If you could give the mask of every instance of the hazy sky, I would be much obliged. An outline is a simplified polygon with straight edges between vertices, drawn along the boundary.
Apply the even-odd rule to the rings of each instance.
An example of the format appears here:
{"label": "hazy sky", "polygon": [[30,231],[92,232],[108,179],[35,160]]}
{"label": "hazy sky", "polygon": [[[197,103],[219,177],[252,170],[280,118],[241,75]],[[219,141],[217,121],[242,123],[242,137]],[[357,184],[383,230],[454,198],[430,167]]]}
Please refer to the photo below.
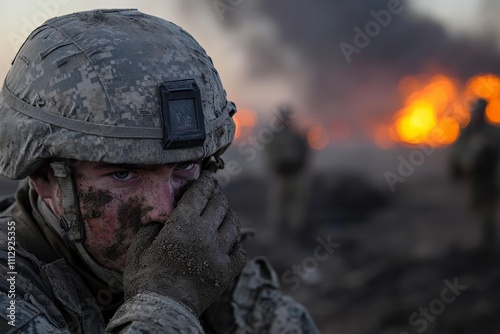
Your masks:
{"label": "hazy sky", "polygon": [[[0,51],[0,77],[2,81],[16,52],[28,34],[48,18],[78,11],[102,8],[136,8],[143,12],[164,18],[178,24],[193,35],[208,52],[220,73],[229,97],[244,106],[250,104],[252,108],[262,108],[289,100],[300,101],[300,97],[290,85],[290,80],[276,77],[258,81],[247,79],[250,50],[257,44],[264,48],[271,48],[276,57],[282,62],[291,61],[297,63],[297,59],[293,60],[293,53],[278,44],[272,22],[263,16],[256,16],[249,20],[253,24],[240,25],[236,32],[229,26],[227,20],[222,21],[212,4],[212,0],[150,0],[146,1],[128,0],[90,0],[82,1],[58,0],[24,0],[16,2],[0,1],[0,40],[2,47]],[[252,5],[257,4],[259,0],[245,0],[249,1],[234,9],[234,12],[244,7],[246,12],[252,12]],[[272,86],[273,94],[265,93],[270,91],[269,86]],[[300,69],[300,65],[288,67]]]}
{"label": "hazy sky", "polygon": [[[458,33],[469,33],[472,31],[477,31],[482,22],[480,16],[485,0],[414,0],[411,3],[412,8],[416,13],[429,16],[445,24],[446,27],[451,31]],[[497,0],[488,0],[493,1]]]}
{"label": "hazy sky", "polygon": [[418,14],[430,17],[440,22],[455,36],[465,35],[475,38],[487,36],[500,52],[500,22],[497,17],[500,13],[500,1],[496,0],[420,0],[410,0],[412,4],[412,10]]}

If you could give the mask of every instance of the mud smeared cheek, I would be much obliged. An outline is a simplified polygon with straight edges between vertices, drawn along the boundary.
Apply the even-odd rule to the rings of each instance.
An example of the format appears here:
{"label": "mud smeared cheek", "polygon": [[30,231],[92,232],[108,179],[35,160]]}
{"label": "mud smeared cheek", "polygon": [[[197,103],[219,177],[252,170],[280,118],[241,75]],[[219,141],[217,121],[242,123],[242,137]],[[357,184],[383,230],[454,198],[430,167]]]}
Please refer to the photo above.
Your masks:
{"label": "mud smeared cheek", "polygon": [[113,200],[113,196],[111,194],[109,190],[98,190],[91,187],[83,190],[79,190],[77,194],[80,201],[80,206],[82,217],[84,220],[88,218],[98,218],[103,216],[105,207]]}
{"label": "mud smeared cheek", "polygon": [[113,261],[117,260],[126,253],[136,234],[145,221],[144,221],[149,212],[154,209],[150,206],[145,205],[145,197],[135,196],[123,203],[119,205],[117,216],[118,218],[118,228],[115,236],[114,243],[105,249],[104,254],[107,258]]}

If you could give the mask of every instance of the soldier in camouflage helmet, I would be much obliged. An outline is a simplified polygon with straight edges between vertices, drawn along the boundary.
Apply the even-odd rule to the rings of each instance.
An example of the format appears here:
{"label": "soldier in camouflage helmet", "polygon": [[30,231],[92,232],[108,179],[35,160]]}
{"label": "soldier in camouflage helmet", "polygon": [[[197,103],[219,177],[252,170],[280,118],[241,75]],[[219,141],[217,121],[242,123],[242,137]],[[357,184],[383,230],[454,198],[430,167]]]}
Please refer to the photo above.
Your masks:
{"label": "soldier in camouflage helmet", "polygon": [[280,293],[275,273],[264,257],[248,261],[240,243],[240,226],[237,216],[228,206],[227,200],[217,189],[212,173],[223,166],[220,156],[231,143],[234,133],[232,117],[236,110],[234,104],[228,102],[217,72],[207,54],[188,33],[170,22],[132,10],[100,10],[72,14],[49,20],[32,32],[14,59],[0,95],[0,174],[12,179],[24,179],[14,200],[0,203],[0,309],[0,332],[18,333],[144,333],[148,332],[183,333],[245,333],[318,332],[306,309]]}

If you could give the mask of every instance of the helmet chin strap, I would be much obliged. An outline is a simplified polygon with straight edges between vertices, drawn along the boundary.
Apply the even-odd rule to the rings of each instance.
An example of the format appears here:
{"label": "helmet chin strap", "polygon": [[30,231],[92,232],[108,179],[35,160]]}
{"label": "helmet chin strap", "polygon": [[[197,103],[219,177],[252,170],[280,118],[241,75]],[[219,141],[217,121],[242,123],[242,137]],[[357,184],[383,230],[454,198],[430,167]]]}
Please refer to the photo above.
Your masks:
{"label": "helmet chin strap", "polygon": [[212,172],[213,173],[217,172],[217,170],[225,168],[224,167],[224,162],[220,156],[218,155],[214,155],[204,159],[202,162],[202,170],[208,170]]}
{"label": "helmet chin strap", "polygon": [[91,270],[100,278],[112,287],[118,289],[122,289],[123,285],[123,277],[121,273],[104,268],[95,261],[85,248],[83,244],[85,235],[83,221],[80,211],[75,189],[73,183],[71,169],[65,161],[55,161],[50,163],[53,172],[61,191],[62,201],[62,207],[64,211],[64,216],[60,218],[61,222],[60,226],[63,230],[62,238],[68,240],[71,246],[75,248],[80,257]]}

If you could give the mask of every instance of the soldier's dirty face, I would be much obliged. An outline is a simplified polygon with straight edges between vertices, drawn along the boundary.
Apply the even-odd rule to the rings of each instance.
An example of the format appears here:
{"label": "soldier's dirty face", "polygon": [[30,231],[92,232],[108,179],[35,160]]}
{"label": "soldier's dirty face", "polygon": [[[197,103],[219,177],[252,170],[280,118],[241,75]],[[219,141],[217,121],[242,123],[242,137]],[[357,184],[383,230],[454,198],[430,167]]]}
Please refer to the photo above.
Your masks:
{"label": "soldier's dirty face", "polygon": [[121,165],[87,162],[79,162],[74,168],[74,181],[78,197],[85,230],[85,247],[98,263],[106,268],[123,272],[125,265],[127,251],[139,228],[144,224],[155,222],[165,222],[174,208],[176,202],[182,193],[200,174],[200,164],[190,162],[164,165]]}

